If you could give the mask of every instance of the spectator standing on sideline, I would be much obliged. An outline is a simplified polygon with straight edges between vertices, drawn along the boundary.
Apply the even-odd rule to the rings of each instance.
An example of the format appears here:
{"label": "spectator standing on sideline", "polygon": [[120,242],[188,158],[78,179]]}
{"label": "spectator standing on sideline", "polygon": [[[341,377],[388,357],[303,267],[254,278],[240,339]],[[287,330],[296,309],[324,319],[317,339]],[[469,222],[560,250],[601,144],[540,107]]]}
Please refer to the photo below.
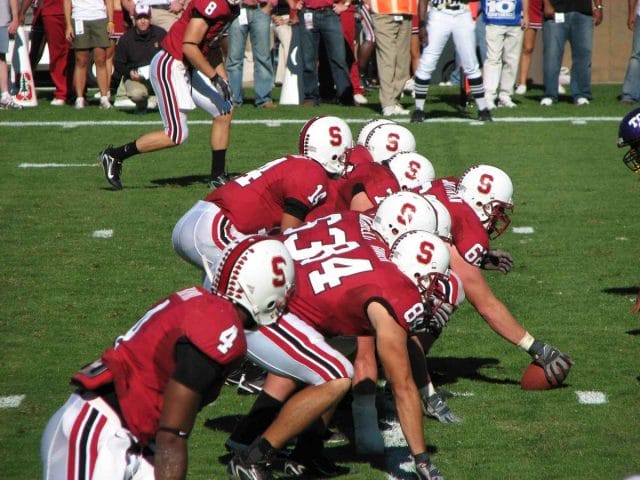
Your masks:
{"label": "spectator standing on sideline", "polygon": [[287,64],[292,35],[292,28],[290,22],[290,7],[287,0],[278,0],[277,4],[272,11],[273,32],[279,43],[277,58],[277,67],[275,73],[275,85],[281,86],[283,82]]}
{"label": "spectator standing on sideline", "polygon": [[21,109],[22,107],[14,101],[9,91],[8,68],[6,57],[8,51],[9,41],[9,35],[15,34],[19,25],[19,8],[17,0],[0,0],[0,109]]}
{"label": "spectator standing on sideline", "polygon": [[86,107],[85,93],[90,50],[93,54],[93,59],[96,69],[96,77],[100,93],[100,108],[105,109],[113,108],[109,99],[110,94],[109,77],[106,65],[106,53],[110,44],[109,35],[114,33],[113,10],[113,0],[64,0],[64,11],[66,23],[65,35],[75,52],[74,84],[76,93],[75,108],[82,109]]}
{"label": "spectator standing on sideline", "polygon": [[304,102],[304,106],[317,106],[320,102],[320,96],[318,82],[318,64],[320,44],[321,40],[325,46],[332,76],[339,102],[344,105],[354,105],[353,88],[350,81],[349,70],[346,61],[346,52],[342,28],[339,16],[347,8],[342,0],[338,2],[331,0],[303,0],[301,11],[293,22],[302,21],[301,39],[303,66]]}
{"label": "spectator standing on sideline", "polygon": [[[192,0],[146,0],[152,10],[152,25],[156,25],[168,32],[173,25],[180,17],[184,11],[188,2]],[[144,1],[142,0],[122,0],[122,5],[128,12],[131,18],[133,18],[135,4],[139,1]]]}
{"label": "spectator standing on sideline", "polygon": [[524,95],[527,90],[527,85],[528,75],[532,59],[532,56],[535,46],[537,34],[542,28],[543,14],[543,0],[529,0],[529,25],[524,31],[519,73],[519,80],[515,92],[518,95]]}
{"label": "spectator standing on sideline", "polygon": [[[486,103],[481,69],[476,54],[476,26],[468,5],[460,0],[419,0],[420,35],[423,42],[426,46],[423,51],[418,69],[415,75],[415,109],[411,117],[411,123],[422,123],[426,117],[424,106],[431,82],[431,76],[448,40],[452,35],[456,53],[459,55],[464,72],[469,82],[471,93],[476,103],[478,110],[478,120],[483,121],[492,121],[491,114]],[[427,13],[427,4],[430,1],[432,7]]]}
{"label": "spectator standing on sideline", "polygon": [[[74,62],[73,53],[68,42],[65,37],[66,23],[64,13],[63,0],[43,0],[38,3],[33,15],[34,22],[41,21],[49,53],[49,71],[54,87],[51,105],[56,106],[64,106],[69,98],[69,93],[73,88],[73,77],[72,73]],[[31,0],[23,0],[20,13],[20,23],[24,25],[26,12],[31,4]],[[37,65],[33,60],[41,57],[35,52],[29,52],[32,60],[31,70],[35,70]],[[35,47],[32,42],[31,48]]]}
{"label": "spectator standing on sideline", "polygon": [[637,0],[628,0],[628,12],[627,27],[633,32],[632,49],[622,87],[622,91],[621,102],[626,105],[631,105],[640,102],[640,2]]}
{"label": "spectator standing on sideline", "polygon": [[512,98],[522,46],[523,30],[527,28],[529,20],[528,5],[528,0],[505,0],[501,2],[497,2],[490,0],[482,0],[482,13],[486,26],[487,57],[484,63],[484,82],[487,105],[490,110],[495,108],[496,96],[499,106],[510,108],[517,107]]}
{"label": "spectator standing on sideline", "polygon": [[361,30],[361,41],[358,46],[357,53],[357,58],[361,85],[367,90],[371,90],[372,88],[369,78],[369,64],[375,48],[375,33],[370,11],[370,0],[359,0],[359,10]]}
{"label": "spectator standing on sideline", "polygon": [[122,36],[118,43],[116,48],[114,64],[117,72],[122,76],[127,97],[136,104],[136,111],[143,112],[155,105],[156,101],[149,78],[151,60],[160,49],[160,43],[166,34],[162,28],[151,24],[151,9],[148,4],[140,2],[135,5],[134,20],[134,27]]}
{"label": "spectator standing on sideline", "polygon": [[247,39],[248,35],[251,41],[254,68],[253,79],[255,98],[254,103],[256,107],[271,109],[276,107],[272,100],[272,90],[274,82],[274,76],[271,58],[271,12],[278,0],[242,0],[239,16],[234,19],[228,30],[228,55],[226,63],[233,104],[238,107],[243,104],[243,69]]}
{"label": "spectator standing on sideline", "polygon": [[[99,153],[98,158],[102,165],[106,179],[117,190],[122,189],[120,177],[124,160],[140,153],[147,153],[176,146],[185,142],[188,136],[187,112],[199,106],[213,117],[210,139],[211,151],[211,185],[218,186],[226,182],[227,178],[225,172],[226,154],[230,133],[232,112],[231,93],[226,78],[220,43],[222,35],[239,10],[236,2],[229,0],[215,4],[217,8],[211,9],[209,0],[191,0],[184,13],[164,38],[161,45],[162,49],[153,57],[150,68],[150,79],[158,101],[164,129],[146,134],[134,141],[117,147],[108,147]],[[187,64],[191,66],[187,71]]]}
{"label": "spectator standing on sideline", "polygon": [[340,17],[346,48],[345,48],[347,64],[349,68],[350,78],[353,89],[353,100],[356,105],[368,104],[368,99],[364,97],[365,89],[361,84],[357,59],[356,46],[356,20],[355,15],[356,11],[356,7],[351,0],[345,0],[346,10],[341,13]]}
{"label": "spectator standing on sideline", "polygon": [[591,68],[594,27],[601,24],[603,17],[603,8],[602,0],[544,0],[544,12],[543,35],[544,44],[543,61],[544,95],[540,102],[541,106],[550,106],[558,102],[558,80],[566,41],[570,43],[572,61],[570,87],[574,104],[579,106],[588,105],[592,99],[591,82]]}
{"label": "spectator standing on sideline", "polygon": [[379,97],[383,116],[408,115],[409,111],[400,106],[399,100],[403,93],[404,86],[410,75],[410,44],[412,16],[417,14],[417,0],[371,0],[371,10],[376,38],[376,55],[379,83]]}

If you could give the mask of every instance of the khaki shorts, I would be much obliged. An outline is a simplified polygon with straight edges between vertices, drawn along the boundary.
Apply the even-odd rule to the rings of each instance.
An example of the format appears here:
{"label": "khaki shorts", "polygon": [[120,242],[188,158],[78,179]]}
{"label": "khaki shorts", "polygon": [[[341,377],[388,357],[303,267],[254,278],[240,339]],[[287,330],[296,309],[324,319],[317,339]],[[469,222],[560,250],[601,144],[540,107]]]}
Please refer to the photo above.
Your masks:
{"label": "khaki shorts", "polygon": [[107,19],[87,21],[82,21],[83,33],[81,34],[77,34],[76,30],[78,26],[76,20],[72,21],[74,28],[74,39],[72,44],[72,48],[78,50],[89,50],[97,47],[102,48],[108,48],[110,45],[110,40],[107,31]]}

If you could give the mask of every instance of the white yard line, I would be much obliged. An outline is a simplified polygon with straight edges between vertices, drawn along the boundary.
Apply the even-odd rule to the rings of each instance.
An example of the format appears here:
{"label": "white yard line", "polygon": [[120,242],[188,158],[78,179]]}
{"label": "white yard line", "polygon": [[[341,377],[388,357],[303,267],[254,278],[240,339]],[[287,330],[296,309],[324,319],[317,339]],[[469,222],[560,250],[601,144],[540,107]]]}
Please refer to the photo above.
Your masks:
{"label": "white yard line", "polygon": [[0,397],[0,409],[11,408],[15,408],[19,407],[23,400],[25,399],[26,395],[13,395],[7,396]]}
{"label": "white yard line", "polygon": [[92,237],[95,238],[107,239],[112,237],[114,233],[112,229],[105,229],[101,230],[97,230],[93,232],[92,233]]}
{"label": "white yard line", "polygon": [[100,166],[96,163],[88,164],[72,164],[50,163],[22,163],[18,165],[18,168],[55,168],[78,167],[95,167]]}
{"label": "white yard line", "polygon": [[609,402],[605,393],[598,391],[575,391],[579,403],[584,404],[591,404],[589,405],[598,404],[604,404]]}

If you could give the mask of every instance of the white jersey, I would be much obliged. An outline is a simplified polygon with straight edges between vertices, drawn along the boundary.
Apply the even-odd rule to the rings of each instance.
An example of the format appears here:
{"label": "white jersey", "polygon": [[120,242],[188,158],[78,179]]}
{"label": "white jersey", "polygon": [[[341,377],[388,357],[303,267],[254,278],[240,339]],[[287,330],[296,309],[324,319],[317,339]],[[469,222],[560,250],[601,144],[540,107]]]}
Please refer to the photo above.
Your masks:
{"label": "white jersey", "polygon": [[72,0],[72,18],[75,20],[83,20],[87,21],[98,20],[107,18],[106,6],[104,0]]}

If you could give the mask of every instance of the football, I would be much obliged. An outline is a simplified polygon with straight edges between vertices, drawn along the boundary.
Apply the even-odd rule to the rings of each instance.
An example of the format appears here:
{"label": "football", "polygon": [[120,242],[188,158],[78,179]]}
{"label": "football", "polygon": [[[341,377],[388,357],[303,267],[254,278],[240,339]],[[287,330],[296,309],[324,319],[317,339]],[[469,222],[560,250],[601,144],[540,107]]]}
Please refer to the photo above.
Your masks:
{"label": "football", "polygon": [[531,362],[524,371],[520,382],[521,388],[525,390],[546,390],[551,388],[557,386],[557,383],[549,383],[545,375],[544,369],[539,365],[534,362]]}

